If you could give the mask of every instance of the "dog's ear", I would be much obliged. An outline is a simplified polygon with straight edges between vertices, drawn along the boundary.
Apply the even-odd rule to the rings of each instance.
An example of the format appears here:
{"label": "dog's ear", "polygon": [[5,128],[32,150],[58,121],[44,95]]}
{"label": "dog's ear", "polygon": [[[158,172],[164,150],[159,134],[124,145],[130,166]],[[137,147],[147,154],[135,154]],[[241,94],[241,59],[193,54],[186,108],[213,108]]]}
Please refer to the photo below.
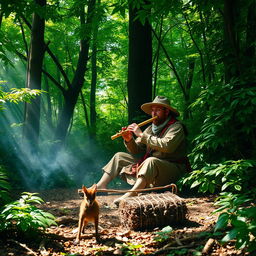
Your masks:
{"label": "dog's ear", "polygon": [[97,189],[97,184],[95,184],[89,189],[93,192],[91,193],[96,193]]}
{"label": "dog's ear", "polygon": [[82,190],[86,195],[87,193],[88,192],[86,187],[83,185],[82,186]]}

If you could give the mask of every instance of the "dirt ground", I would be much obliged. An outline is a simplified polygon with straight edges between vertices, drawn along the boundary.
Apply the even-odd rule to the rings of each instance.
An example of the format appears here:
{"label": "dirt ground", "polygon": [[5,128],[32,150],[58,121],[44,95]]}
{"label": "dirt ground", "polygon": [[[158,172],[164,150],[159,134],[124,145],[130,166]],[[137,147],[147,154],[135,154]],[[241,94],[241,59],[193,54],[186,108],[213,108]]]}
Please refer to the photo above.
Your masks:
{"label": "dirt ground", "polygon": [[39,207],[50,212],[57,217],[58,227],[47,228],[47,235],[40,241],[20,241],[16,239],[7,238],[0,241],[0,256],[16,256],[30,255],[55,256],[104,255],[207,255],[248,255],[242,251],[235,250],[233,242],[222,246],[218,242],[219,237],[212,237],[211,233],[218,216],[210,214],[215,208],[214,204],[215,196],[199,197],[194,197],[182,196],[188,208],[188,213],[185,221],[177,225],[172,225],[173,231],[166,236],[160,238],[158,232],[162,230],[158,228],[149,231],[137,232],[123,228],[120,223],[118,208],[113,207],[113,202],[119,195],[112,194],[105,196],[96,196],[100,205],[100,216],[99,227],[101,243],[97,243],[94,236],[94,225],[89,222],[84,233],[81,238],[80,244],[76,245],[73,243],[77,232],[79,208],[81,200],[76,190],[51,190],[42,192],[39,194],[46,202]]}

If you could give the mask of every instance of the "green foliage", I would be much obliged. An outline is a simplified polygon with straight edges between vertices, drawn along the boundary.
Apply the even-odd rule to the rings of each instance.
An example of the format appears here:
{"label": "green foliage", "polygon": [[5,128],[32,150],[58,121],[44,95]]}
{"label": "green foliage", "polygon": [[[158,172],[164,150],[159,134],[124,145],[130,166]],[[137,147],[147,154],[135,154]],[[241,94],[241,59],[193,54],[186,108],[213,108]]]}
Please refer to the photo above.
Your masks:
{"label": "green foliage", "polygon": [[215,84],[210,84],[208,88],[202,91],[196,101],[190,106],[193,110],[202,112],[207,110],[207,114],[202,126],[199,134],[194,140],[195,146],[191,155],[196,163],[212,162],[221,157],[222,160],[233,159],[237,159],[246,157],[250,158],[255,153],[253,149],[255,144],[255,131],[256,123],[251,121],[256,105],[256,87],[252,86],[244,86],[240,85],[236,82],[225,85]]}
{"label": "green foliage", "polygon": [[125,18],[125,16],[127,9],[127,1],[124,1],[120,0],[119,2],[113,3],[112,8],[113,6],[112,15],[118,13],[124,18]]}
{"label": "green foliage", "polygon": [[194,171],[185,177],[181,179],[180,183],[184,185],[188,185],[192,188],[198,187],[198,191],[204,193],[208,192],[213,193],[219,191],[230,191],[234,192],[246,190],[255,176],[256,160],[239,160],[237,161],[226,161],[222,163],[218,164],[208,164],[202,168]]}
{"label": "green foliage", "polygon": [[4,100],[9,101],[13,103],[23,102],[27,102],[30,103],[32,99],[33,99],[37,96],[41,94],[43,92],[40,90],[34,89],[32,90],[28,88],[23,88],[19,89],[13,88],[12,87],[11,92],[6,93],[4,96]]}
{"label": "green foliage", "polygon": [[[0,91],[0,110],[3,109],[3,104],[7,102],[11,102],[16,104],[20,102],[25,102],[30,103],[32,99],[39,95],[44,91],[40,90],[35,90],[37,89],[32,90],[28,88],[23,88],[19,89],[15,88],[12,88],[10,92],[5,92],[1,90]],[[2,82],[4,82],[3,80]]]}
{"label": "green foliage", "polygon": [[169,239],[172,232],[173,231],[172,227],[168,226],[167,226],[162,229],[162,230],[155,233],[157,236],[154,237],[154,240],[158,242],[163,242]]}
{"label": "green foliage", "polygon": [[[255,195],[256,189],[253,190],[245,194],[236,194],[225,192],[220,194],[216,205],[221,206],[214,212],[222,212],[219,216],[218,220],[215,227],[215,231],[226,229],[229,225],[231,227],[221,241],[224,243],[234,239],[236,240],[236,247],[239,249],[246,247],[249,252],[256,251],[256,239],[255,241],[256,233],[256,216]],[[227,210],[223,212],[223,210]]]}
{"label": "green foliage", "polygon": [[32,6],[35,5],[32,0],[13,0],[11,1],[1,1],[1,8],[3,11],[5,16],[7,17],[13,12],[22,13],[25,11],[27,11],[29,13],[31,13],[32,10],[31,9]]}
{"label": "green foliage", "polygon": [[224,243],[236,238],[236,248],[242,248],[246,247],[248,251],[252,251],[256,249],[255,234],[256,236],[256,216],[255,195],[256,190],[253,183],[255,179],[256,160],[239,160],[237,161],[228,161],[218,164],[207,165],[200,170],[196,170],[190,174],[181,181],[182,185],[187,184],[192,188],[198,187],[199,192],[211,192],[222,191],[215,204],[220,207],[213,213],[221,212],[215,227],[215,231],[231,228],[221,240]]}
{"label": "green foliage", "polygon": [[144,246],[139,244],[137,245],[130,243],[126,243],[128,244],[124,244],[121,249],[123,254],[121,255],[128,256],[136,256],[143,255],[143,253],[139,250]]}
{"label": "green foliage", "polygon": [[221,212],[215,227],[215,232],[221,230],[231,227],[221,241],[224,243],[234,239],[236,240],[236,247],[240,249],[246,247],[250,251],[254,251],[256,248],[255,235],[256,237],[256,213],[255,198],[256,190],[253,183],[255,179],[256,160],[239,160],[237,161],[227,161],[220,164],[209,164],[199,170],[194,171],[182,179],[181,184],[185,185],[186,184],[193,188],[198,187],[198,191],[204,193],[208,192],[212,193],[220,190],[221,192],[217,200],[216,205],[220,207],[213,213]]}
{"label": "green foliage", "polygon": [[0,207],[3,206],[4,203],[9,201],[10,199],[9,193],[8,193],[10,189],[10,185],[4,169],[1,165],[0,167]]}
{"label": "green foliage", "polygon": [[[172,252],[168,253],[167,256],[171,256],[182,255],[189,255],[189,249],[185,248],[181,248],[183,249],[172,250]],[[201,254],[195,254],[196,252],[197,251],[193,252],[193,255],[203,255]]]}
{"label": "green foliage", "polygon": [[55,217],[51,214],[43,211],[43,210],[37,208],[34,204],[40,204],[44,201],[40,197],[36,196],[36,193],[32,193],[24,192],[19,200],[15,201],[4,206],[4,207],[0,214],[0,231],[15,229],[23,233],[26,232],[31,232],[36,231],[40,228],[45,229],[53,225],[57,225],[55,221]]}

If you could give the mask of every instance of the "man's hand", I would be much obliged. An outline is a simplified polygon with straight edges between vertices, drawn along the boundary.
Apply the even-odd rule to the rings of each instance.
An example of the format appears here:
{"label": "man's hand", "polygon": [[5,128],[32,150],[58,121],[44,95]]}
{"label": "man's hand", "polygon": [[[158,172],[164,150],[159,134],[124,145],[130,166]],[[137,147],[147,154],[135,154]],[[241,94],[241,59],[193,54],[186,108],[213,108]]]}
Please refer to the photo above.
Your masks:
{"label": "man's hand", "polygon": [[132,132],[127,130],[127,127],[122,127],[122,136],[125,141],[128,142],[133,138],[133,136]]}
{"label": "man's hand", "polygon": [[143,135],[142,131],[139,126],[135,123],[131,124],[127,127],[127,130],[132,132],[138,137],[142,137],[142,133]]}

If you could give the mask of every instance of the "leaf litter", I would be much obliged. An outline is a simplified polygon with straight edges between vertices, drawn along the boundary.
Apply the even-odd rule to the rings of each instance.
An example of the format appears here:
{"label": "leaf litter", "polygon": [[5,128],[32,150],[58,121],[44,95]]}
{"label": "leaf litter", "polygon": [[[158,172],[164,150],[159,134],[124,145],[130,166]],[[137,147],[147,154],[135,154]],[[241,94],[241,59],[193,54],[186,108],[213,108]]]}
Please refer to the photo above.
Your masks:
{"label": "leaf litter", "polygon": [[124,229],[121,225],[118,213],[118,209],[113,207],[113,201],[120,195],[112,194],[105,196],[98,196],[97,198],[100,205],[100,211],[99,229],[101,240],[100,244],[97,243],[94,235],[94,225],[90,222],[85,228],[85,233],[82,234],[80,244],[74,245],[78,222],[79,207],[82,199],[78,197],[77,190],[64,189],[60,190],[49,190],[40,192],[40,196],[47,202],[39,207],[53,214],[57,219],[58,226],[53,226],[47,229],[46,234],[42,241],[38,243],[34,241],[19,242],[17,237],[14,243],[11,239],[1,240],[0,245],[0,256],[7,256],[23,255],[62,256],[99,255],[187,255],[248,255],[244,252],[234,248],[234,240],[225,245],[221,245],[217,240],[225,234],[218,233],[219,237],[213,237],[213,230],[218,217],[218,214],[212,215],[211,213],[216,209],[214,205],[215,196],[200,196],[194,197],[183,196],[188,208],[188,214],[186,220],[182,223],[146,231],[136,231]]}

